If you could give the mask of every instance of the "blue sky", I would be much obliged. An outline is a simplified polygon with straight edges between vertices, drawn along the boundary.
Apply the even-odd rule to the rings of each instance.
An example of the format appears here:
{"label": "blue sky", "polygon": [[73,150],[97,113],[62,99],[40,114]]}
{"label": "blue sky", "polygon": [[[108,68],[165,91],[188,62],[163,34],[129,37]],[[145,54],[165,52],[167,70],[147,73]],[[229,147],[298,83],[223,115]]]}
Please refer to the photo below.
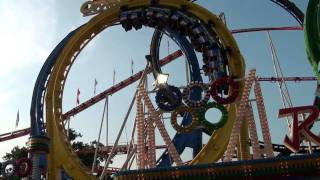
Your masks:
{"label": "blue sky", "polygon": [[[82,17],[79,8],[84,1],[40,0],[12,0],[0,3],[0,44],[1,48],[0,71],[0,91],[1,119],[0,134],[12,131],[14,127],[17,110],[20,109],[20,123],[18,129],[29,127],[29,112],[33,88],[36,78],[45,59],[53,49],[69,32],[90,19]],[[83,101],[92,97],[94,78],[98,80],[97,92],[101,92],[112,85],[112,76],[113,68],[116,68],[116,82],[126,78],[130,75],[130,60],[133,59],[135,72],[142,69],[145,65],[144,55],[148,54],[152,30],[148,27],[138,31],[132,31],[127,33],[119,27],[113,27],[103,32],[86,47],[77,60],[71,70],[66,84],[63,102],[63,110],[67,111],[75,105],[76,95],[76,89],[80,87],[81,95],[80,100]],[[213,1],[205,0],[198,0],[199,4],[204,6],[216,14],[225,12],[229,29],[272,26],[297,26],[298,24],[286,11],[267,0],[217,0]],[[311,67],[308,63],[306,56],[302,31],[271,32],[285,76],[312,76]],[[265,77],[274,76],[270,50],[265,31],[255,33],[239,34],[235,36],[247,65],[247,70],[256,68],[258,76]],[[271,131],[272,139],[274,143],[281,143],[287,130],[285,120],[277,120],[277,112],[282,105],[276,84],[267,82],[262,84]],[[83,141],[88,142],[97,138],[99,124],[102,116],[103,102],[101,102],[76,116],[71,122],[71,126],[84,135]],[[136,85],[133,85],[110,97],[110,142],[113,142],[133,95],[133,91]],[[315,82],[304,82],[302,83],[289,83],[289,89],[295,106],[310,105],[313,101]],[[180,58],[163,69],[170,74],[169,82],[178,86],[185,84],[184,69],[184,58]],[[28,138],[24,137],[18,139],[0,143],[0,153],[1,157],[15,145],[23,146]],[[305,12],[307,1],[296,0],[295,3]],[[133,110],[127,129],[128,137],[130,137],[134,114]],[[166,37],[161,49],[161,57],[167,56]],[[174,136],[174,132],[170,124],[166,123],[170,135]],[[178,48],[170,40],[170,51],[172,52]],[[122,135],[121,142],[126,142],[126,136]],[[153,81],[151,75],[149,79],[150,85]],[[105,143],[105,134],[101,140]],[[188,154],[184,158],[189,159]]]}

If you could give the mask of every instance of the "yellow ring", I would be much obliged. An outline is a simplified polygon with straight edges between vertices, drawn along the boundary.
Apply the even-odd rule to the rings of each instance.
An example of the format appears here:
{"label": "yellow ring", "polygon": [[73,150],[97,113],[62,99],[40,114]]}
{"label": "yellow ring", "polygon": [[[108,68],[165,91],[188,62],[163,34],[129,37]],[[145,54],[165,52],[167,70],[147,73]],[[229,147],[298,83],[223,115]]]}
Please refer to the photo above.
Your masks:
{"label": "yellow ring", "polygon": [[[185,133],[190,132],[196,127],[199,125],[199,119],[197,115],[192,108],[188,107],[181,107],[172,112],[171,117],[171,122],[172,126],[177,132],[181,133]],[[184,127],[180,126],[177,122],[177,118],[178,114],[182,113],[186,113],[184,112],[189,112],[191,114],[192,118],[192,119],[191,123]]]}
{"label": "yellow ring", "polygon": [[[50,153],[48,157],[48,165],[49,179],[57,179],[59,172],[59,168],[63,167],[70,176],[79,179],[94,179],[94,177],[88,174],[86,170],[72,149],[63,131],[62,118],[62,100],[65,81],[71,67],[76,57],[84,46],[95,36],[107,27],[118,21],[120,13],[120,7],[124,5],[129,8],[133,8],[150,6],[150,0],[133,0],[127,1],[123,0],[120,4],[96,16],[80,29],[70,40],[59,57],[52,71],[48,84],[48,90],[46,96],[46,110],[47,128],[48,134],[51,139]],[[230,47],[232,50],[228,57],[228,62],[231,75],[236,78],[240,78],[244,76],[244,62],[239,50],[234,39],[226,27],[217,17],[207,10],[197,5],[187,1],[181,0],[159,0],[159,5],[163,5],[172,8],[188,7],[187,11],[200,19],[205,23],[214,22],[214,30],[221,40],[222,44],[226,47]],[[222,128],[216,131],[211,137],[208,143],[191,163],[192,164],[211,162],[217,161],[223,154],[226,148],[231,132],[235,117],[236,107],[234,104],[228,105],[229,115],[228,123]]]}

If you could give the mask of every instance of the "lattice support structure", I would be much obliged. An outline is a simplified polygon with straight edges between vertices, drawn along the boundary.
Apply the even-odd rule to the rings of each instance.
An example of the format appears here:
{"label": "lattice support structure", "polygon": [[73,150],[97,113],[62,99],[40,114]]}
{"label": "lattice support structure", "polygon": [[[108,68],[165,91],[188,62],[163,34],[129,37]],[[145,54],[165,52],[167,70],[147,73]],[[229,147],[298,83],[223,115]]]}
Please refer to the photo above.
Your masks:
{"label": "lattice support structure", "polygon": [[148,162],[149,168],[153,168],[156,167],[156,154],[155,137],[155,130],[152,119],[148,118],[147,123],[147,136],[148,156]]}
{"label": "lattice support structure", "polygon": [[270,158],[274,156],[273,151],[271,138],[270,134],[269,127],[266,114],[264,102],[262,94],[261,87],[259,81],[256,80],[255,83],[254,90],[256,98],[257,107],[260,121],[262,131],[263,139],[265,144],[265,148],[264,150],[266,154],[267,157]]}
{"label": "lattice support structure", "polygon": [[[229,142],[226,153],[225,161],[231,161],[236,146],[239,150],[238,142],[242,140],[243,133],[246,132],[243,128],[244,124],[243,119],[246,119],[248,122],[249,131],[251,142],[252,149],[253,153],[253,159],[258,159],[262,157],[261,155],[266,154],[266,157],[270,158],[274,157],[272,144],[267,117],[265,109],[264,102],[260,85],[259,81],[255,75],[255,70],[250,70],[248,77],[246,80],[243,92],[237,111],[237,118],[234,124]],[[257,131],[252,107],[249,101],[249,97],[251,88],[254,83],[254,92],[256,99],[257,106],[261,127],[263,138],[265,146],[262,152],[258,140]],[[246,154],[241,152],[241,157]],[[240,148],[241,151],[244,148]]]}
{"label": "lattice support structure", "polygon": [[174,145],[174,144],[171,143],[171,139],[167,131],[166,131],[165,127],[160,118],[160,113],[156,111],[150,99],[147,94],[146,90],[145,90],[144,86],[141,85],[139,88],[139,92],[140,94],[143,98],[145,102],[145,104],[151,116],[151,117],[154,121],[164,141],[168,148],[168,151],[171,156],[173,160],[178,166],[183,164],[181,158],[176,149]]}
{"label": "lattice support structure", "polygon": [[253,153],[253,159],[257,159],[261,158],[261,153],[259,143],[257,132],[256,126],[254,118],[253,110],[251,105],[250,102],[247,106],[246,117],[248,121],[249,130],[251,142],[251,145]]}
{"label": "lattice support structure", "polygon": [[137,107],[136,119],[137,137],[137,164],[139,169],[144,169],[145,167],[145,150],[144,133],[145,128],[144,124],[144,120],[143,105],[141,101],[141,97],[138,93],[137,95],[136,101]]}
{"label": "lattice support structure", "polygon": [[250,70],[248,77],[245,83],[242,96],[239,105],[236,107],[238,107],[237,112],[237,117],[233,127],[231,135],[227,149],[226,154],[225,161],[231,161],[233,156],[234,150],[237,145],[240,136],[240,132],[243,118],[244,118],[246,106],[248,103],[249,98],[250,90],[255,79],[255,70]]}

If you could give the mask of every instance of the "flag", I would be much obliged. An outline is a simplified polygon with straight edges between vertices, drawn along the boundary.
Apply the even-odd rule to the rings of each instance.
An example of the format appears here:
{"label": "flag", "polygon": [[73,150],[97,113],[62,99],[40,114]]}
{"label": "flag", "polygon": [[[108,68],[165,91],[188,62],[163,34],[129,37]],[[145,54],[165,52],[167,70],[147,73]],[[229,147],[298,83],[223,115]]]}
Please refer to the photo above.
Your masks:
{"label": "flag", "polygon": [[168,52],[168,56],[170,53],[170,45],[168,35],[167,38],[167,44]]}
{"label": "flag", "polygon": [[95,77],[94,82],[94,96],[96,93],[96,87],[98,83]]}
{"label": "flag", "polygon": [[80,104],[80,100],[79,99],[80,95],[80,91],[78,87],[77,92],[77,98],[76,103],[77,105]]}
{"label": "flag", "polygon": [[116,73],[115,69],[113,69],[113,87],[115,84],[115,77]]}
{"label": "flag", "polygon": [[131,74],[132,76],[134,72],[133,69],[134,63],[132,57],[131,60]]}
{"label": "flag", "polygon": [[11,133],[11,137],[15,132],[15,131],[18,126],[20,118],[19,117],[19,108],[18,110],[16,119],[15,128]]}
{"label": "flag", "polygon": [[17,113],[17,114],[15,127],[18,127],[19,121],[20,120],[19,115],[19,109]]}
{"label": "flag", "polygon": [[221,12],[219,15],[219,19],[223,21],[222,22],[226,25],[226,17],[224,12]]}

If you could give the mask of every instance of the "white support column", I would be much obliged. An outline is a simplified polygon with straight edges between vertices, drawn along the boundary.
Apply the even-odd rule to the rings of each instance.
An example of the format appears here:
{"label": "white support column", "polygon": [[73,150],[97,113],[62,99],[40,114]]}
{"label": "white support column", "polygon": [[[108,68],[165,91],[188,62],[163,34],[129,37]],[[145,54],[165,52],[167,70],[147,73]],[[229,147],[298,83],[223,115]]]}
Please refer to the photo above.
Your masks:
{"label": "white support column", "polygon": [[39,164],[40,158],[40,153],[34,153],[32,159],[32,172],[31,179],[34,180],[40,179],[41,176]]}

